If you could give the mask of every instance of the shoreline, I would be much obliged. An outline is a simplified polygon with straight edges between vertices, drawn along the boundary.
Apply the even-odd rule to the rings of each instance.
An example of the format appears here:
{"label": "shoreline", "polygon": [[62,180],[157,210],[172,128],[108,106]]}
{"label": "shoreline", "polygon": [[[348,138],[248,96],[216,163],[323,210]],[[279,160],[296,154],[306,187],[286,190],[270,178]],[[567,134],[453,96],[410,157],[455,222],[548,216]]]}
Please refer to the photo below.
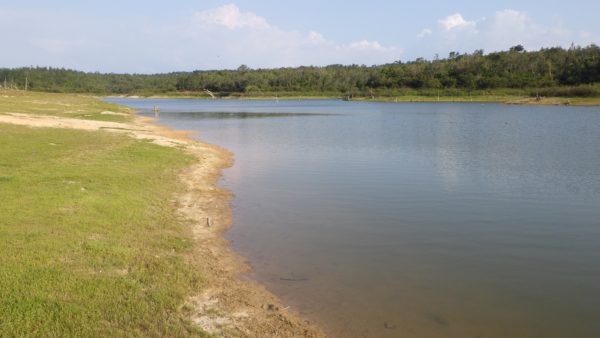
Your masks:
{"label": "shoreline", "polygon": [[[233,164],[233,155],[225,149],[190,137],[190,132],[174,130],[158,123],[152,118],[140,116],[129,110],[132,120],[125,122],[90,120],[56,116],[19,113],[0,113],[0,123],[4,123],[39,128],[51,128],[109,132],[127,135],[136,139],[147,140],[158,145],[177,148],[195,158],[194,163],[181,171],[177,178],[182,187],[173,198],[173,211],[182,225],[190,226],[194,246],[183,258],[200,271],[203,285],[200,294],[190,294],[178,309],[182,316],[209,334],[217,336],[325,337],[324,333],[316,326],[303,319],[289,307],[284,307],[279,299],[258,282],[244,278],[244,274],[250,271],[250,267],[243,257],[235,253],[223,235],[232,226],[232,211],[230,205],[232,193],[217,185],[223,169]],[[103,112],[104,115],[112,116],[119,113]]]}
{"label": "shoreline", "polygon": [[307,337],[326,337],[320,329],[301,317],[288,307],[284,307],[280,299],[256,281],[241,277],[252,269],[245,258],[233,251],[229,242],[225,239],[224,234],[232,225],[232,212],[230,204],[233,194],[217,184],[223,170],[233,165],[233,154],[226,149],[189,137],[193,132],[175,130],[160,124],[153,118],[140,116],[134,113],[136,123],[152,127],[158,135],[185,141],[185,151],[195,157],[198,161],[180,175],[180,180],[184,183],[185,189],[178,197],[179,201],[176,212],[185,219],[192,222],[192,229],[196,243],[193,256],[189,259],[202,260],[201,273],[205,277],[207,286],[202,294],[191,296],[183,307],[193,309],[190,319],[208,333],[219,335],[237,334],[255,336],[288,337],[298,336]]}
{"label": "shoreline", "polygon": [[[404,103],[494,103],[512,105],[529,105],[552,106],[570,105],[577,106],[600,106],[600,97],[545,97],[538,99],[533,97],[521,96],[497,95],[453,96],[443,96],[439,97],[433,96],[411,95],[406,96],[388,97],[375,96],[374,98],[362,97],[355,98],[345,101],[354,102],[381,102]],[[215,100],[278,100],[282,101],[297,100],[344,100],[344,98],[337,96],[311,96],[293,95],[291,96],[229,96],[217,98]],[[116,95],[102,96],[108,98],[156,99],[182,99],[213,100],[211,97],[202,95],[167,95]]]}

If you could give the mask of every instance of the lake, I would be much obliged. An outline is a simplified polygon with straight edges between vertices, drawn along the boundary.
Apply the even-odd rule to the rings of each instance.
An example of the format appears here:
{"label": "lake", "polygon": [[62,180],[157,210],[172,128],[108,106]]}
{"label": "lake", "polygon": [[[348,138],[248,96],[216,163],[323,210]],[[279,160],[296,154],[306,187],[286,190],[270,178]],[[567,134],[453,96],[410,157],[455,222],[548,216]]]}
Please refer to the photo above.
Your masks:
{"label": "lake", "polygon": [[235,251],[246,257],[254,269],[251,275],[307,319],[316,323],[334,337],[600,337],[600,107],[550,107],[470,103],[387,103],[322,100],[305,101],[126,99],[107,99],[138,109],[150,117],[153,105],[161,108],[159,122],[177,129],[197,130],[199,139],[222,146],[235,154],[235,166],[224,171],[222,185],[236,194],[232,202],[235,223],[226,235]]}

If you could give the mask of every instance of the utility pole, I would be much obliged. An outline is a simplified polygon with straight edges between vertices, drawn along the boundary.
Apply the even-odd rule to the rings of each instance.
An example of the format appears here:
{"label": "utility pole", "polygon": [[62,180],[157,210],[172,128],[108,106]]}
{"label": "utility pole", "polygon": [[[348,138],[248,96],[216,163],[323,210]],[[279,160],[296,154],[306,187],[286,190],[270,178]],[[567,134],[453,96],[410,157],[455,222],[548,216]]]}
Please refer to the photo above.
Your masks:
{"label": "utility pole", "polygon": [[28,76],[26,76],[25,87],[25,91],[29,90],[28,89]]}

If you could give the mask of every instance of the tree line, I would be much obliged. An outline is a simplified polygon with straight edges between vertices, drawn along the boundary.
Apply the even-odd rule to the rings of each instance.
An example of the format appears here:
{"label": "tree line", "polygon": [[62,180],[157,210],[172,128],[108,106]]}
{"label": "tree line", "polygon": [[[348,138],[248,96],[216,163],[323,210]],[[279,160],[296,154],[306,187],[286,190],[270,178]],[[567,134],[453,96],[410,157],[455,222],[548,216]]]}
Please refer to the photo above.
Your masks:
{"label": "tree line", "polygon": [[234,70],[219,70],[184,72],[160,74],[115,74],[89,73],[66,69],[39,67],[32,68],[0,69],[0,86],[26,87],[35,91],[139,95],[197,93],[207,90],[222,96],[319,95],[336,96],[390,96],[411,93],[425,95],[439,94],[452,95],[499,90],[511,90],[532,95],[557,96],[600,96],[600,88],[594,85],[600,83],[600,47],[593,45],[585,47],[572,46],[567,49],[558,47],[542,49],[538,51],[526,51],[520,44],[508,50],[486,54],[481,50],[463,54],[452,51],[447,57],[428,60],[421,58],[408,62],[398,61],[390,64],[370,66],[360,65],[332,65],[321,67],[308,67],[265,69],[251,69],[244,65]]}

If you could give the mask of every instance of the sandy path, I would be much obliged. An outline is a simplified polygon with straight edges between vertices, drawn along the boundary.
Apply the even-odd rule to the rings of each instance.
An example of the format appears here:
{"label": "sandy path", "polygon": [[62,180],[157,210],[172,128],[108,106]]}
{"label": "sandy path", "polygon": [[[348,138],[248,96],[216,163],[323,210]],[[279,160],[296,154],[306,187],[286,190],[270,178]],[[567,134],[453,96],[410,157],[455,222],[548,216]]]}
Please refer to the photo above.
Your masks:
{"label": "sandy path", "polygon": [[[186,145],[191,142],[180,136],[177,136],[178,132],[172,131],[170,135],[166,135],[167,130],[160,132],[162,128],[156,125],[152,125],[142,118],[137,118],[135,122],[131,123],[124,123],[67,118],[54,116],[37,115],[33,115],[17,113],[8,113],[6,114],[0,114],[0,123],[7,123],[35,127],[62,128],[84,130],[102,130],[120,133],[126,133],[138,139],[147,139],[157,144],[167,146]],[[183,136],[187,133],[179,133]]]}
{"label": "sandy path", "polygon": [[243,258],[232,252],[227,241],[223,237],[223,233],[230,227],[232,220],[230,205],[231,194],[217,185],[222,169],[232,165],[232,154],[218,147],[190,139],[188,133],[175,131],[153,123],[151,119],[138,117],[131,123],[122,123],[64,118],[52,116],[47,116],[10,113],[0,115],[0,123],[7,123],[33,127],[63,128],[85,130],[102,130],[119,133],[124,133],[138,139],[146,139],[160,145],[180,147],[198,159],[197,163],[186,169],[180,177],[186,188],[177,198],[177,212],[192,228],[196,244],[189,258],[198,266],[206,280],[206,286],[202,294],[190,296],[183,306],[190,315],[191,320],[208,332],[223,337],[324,337],[323,333],[309,323],[301,319],[288,308],[283,306],[277,298],[256,282],[241,279],[240,275],[249,269]]}

